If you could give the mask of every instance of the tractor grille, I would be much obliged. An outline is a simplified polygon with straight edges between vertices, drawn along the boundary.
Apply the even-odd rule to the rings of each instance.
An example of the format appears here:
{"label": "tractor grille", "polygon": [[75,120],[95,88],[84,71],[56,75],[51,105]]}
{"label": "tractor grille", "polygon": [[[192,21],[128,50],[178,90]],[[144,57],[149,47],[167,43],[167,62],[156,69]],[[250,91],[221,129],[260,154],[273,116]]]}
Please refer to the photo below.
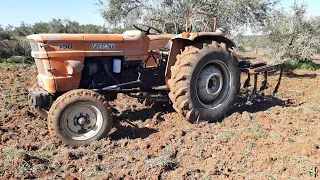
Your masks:
{"label": "tractor grille", "polygon": [[44,68],[43,60],[41,59],[35,59],[35,61],[39,74],[46,75],[45,66]]}
{"label": "tractor grille", "polygon": [[37,42],[33,40],[30,40],[30,43],[31,49],[34,53],[35,52],[39,51],[39,46]]}

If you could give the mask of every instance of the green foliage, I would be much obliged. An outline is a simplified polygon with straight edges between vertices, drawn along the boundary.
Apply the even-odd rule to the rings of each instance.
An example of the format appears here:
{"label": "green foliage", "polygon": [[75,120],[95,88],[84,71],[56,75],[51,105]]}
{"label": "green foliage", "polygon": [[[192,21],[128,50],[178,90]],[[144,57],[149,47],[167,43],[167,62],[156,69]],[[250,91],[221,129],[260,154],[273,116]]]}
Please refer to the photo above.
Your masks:
{"label": "green foliage", "polygon": [[13,27],[12,26],[8,26],[4,28],[0,25],[0,40],[3,40],[7,39],[9,40],[11,36],[11,32]]}
{"label": "green foliage", "polygon": [[246,47],[250,47],[256,51],[261,48],[270,48],[271,44],[271,43],[268,36],[264,35],[253,35],[249,36],[238,36],[236,40],[238,48],[240,46]]}
{"label": "green foliage", "polygon": [[23,56],[27,58],[32,58],[30,57],[31,53],[31,49],[30,46],[28,42],[25,38],[16,38],[18,39],[10,40],[0,40],[0,59],[7,59],[13,56]]}
{"label": "green foliage", "polygon": [[295,59],[290,59],[284,62],[284,64],[285,68],[288,69],[303,69],[316,70],[320,69],[320,64],[318,64],[312,61],[303,61]]}
{"label": "green foliage", "polygon": [[[237,1],[222,0],[218,1],[214,0],[200,0],[196,1],[192,0],[162,0],[158,1],[154,0],[97,0],[97,4],[100,9],[101,14],[110,25],[111,28],[116,27],[128,27],[132,28],[132,24],[139,23],[152,24],[149,19],[160,19],[168,21],[174,21],[179,24],[179,29],[181,32],[184,28],[186,18],[190,13],[201,12],[212,14],[219,19],[218,26],[229,30],[233,30],[241,26],[248,25],[263,25],[269,13],[278,1],[276,0],[267,0],[263,1],[257,0],[235,0]],[[201,30],[203,30],[203,24],[206,23],[206,16],[197,16],[197,18],[192,18],[195,25],[201,25]],[[154,26],[161,29],[162,23],[153,23]],[[195,30],[200,31],[198,29],[194,29]],[[197,26],[193,27],[197,28]]]}
{"label": "green foliage", "polygon": [[[106,29],[102,26],[90,24],[82,25],[75,21],[72,21],[68,19],[55,19],[55,18],[48,22],[38,22],[32,25],[25,24],[23,21],[20,26],[14,28],[12,27],[7,30],[11,36],[19,36],[17,37],[23,36],[27,36],[31,34],[48,33],[87,33],[91,34],[96,33],[96,34],[101,33],[107,33]],[[0,35],[1,33],[1,27],[0,29]]]}
{"label": "green foliage", "polygon": [[3,68],[7,67],[11,67],[19,65],[18,63],[9,63],[5,61],[7,60],[1,59],[0,62],[0,67]]}
{"label": "green foliage", "polygon": [[[31,58],[31,49],[29,43],[25,37],[32,34],[47,33],[86,33],[90,34],[107,33],[106,29],[102,26],[96,25],[91,24],[81,25],[77,22],[66,19],[53,19],[49,22],[38,22],[32,25],[22,22],[20,26],[16,27],[10,26],[10,25],[4,28],[0,25],[0,59],[4,59],[8,62],[12,61],[16,63],[20,62],[27,63]],[[26,57],[26,59],[16,58],[20,56]],[[7,59],[11,57],[14,56],[12,59]]]}
{"label": "green foliage", "polygon": [[263,58],[265,59],[269,59],[273,57],[269,54],[263,54]]}
{"label": "green foliage", "polygon": [[27,61],[27,57],[23,56],[13,56],[9,58],[6,60],[6,62],[11,63],[26,63]]}
{"label": "green foliage", "polygon": [[237,50],[241,52],[245,52],[246,51],[244,46],[240,45],[241,46],[237,46]]}
{"label": "green foliage", "polygon": [[266,27],[265,31],[269,36],[272,43],[272,47],[275,54],[281,59],[290,58],[294,59],[298,59],[301,61],[312,61],[312,56],[320,52],[320,17],[316,17],[308,19],[306,15],[306,6],[302,4],[297,4],[296,1],[292,8],[292,13],[287,13],[283,11],[278,11],[273,14],[270,18],[268,25]]}

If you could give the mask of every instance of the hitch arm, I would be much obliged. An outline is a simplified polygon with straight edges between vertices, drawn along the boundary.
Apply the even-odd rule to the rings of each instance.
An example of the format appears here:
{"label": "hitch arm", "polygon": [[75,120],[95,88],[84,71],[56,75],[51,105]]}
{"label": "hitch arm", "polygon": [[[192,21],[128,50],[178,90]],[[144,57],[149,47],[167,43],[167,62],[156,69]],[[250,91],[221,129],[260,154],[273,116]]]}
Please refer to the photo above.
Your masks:
{"label": "hitch arm", "polygon": [[280,66],[280,72],[278,82],[273,92],[273,95],[277,93],[280,85],[281,83],[281,81],[283,73],[283,68],[284,67]]}

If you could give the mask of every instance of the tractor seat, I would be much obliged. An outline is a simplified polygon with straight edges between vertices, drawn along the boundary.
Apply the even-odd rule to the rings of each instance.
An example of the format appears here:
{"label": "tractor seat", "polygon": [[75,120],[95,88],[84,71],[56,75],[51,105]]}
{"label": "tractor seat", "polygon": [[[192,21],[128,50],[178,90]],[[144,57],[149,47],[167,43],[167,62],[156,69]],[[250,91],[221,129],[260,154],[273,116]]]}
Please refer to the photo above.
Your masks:
{"label": "tractor seat", "polygon": [[127,30],[129,31],[125,31],[122,35],[125,41],[126,40],[138,40],[142,39],[142,38],[144,34],[142,31],[136,30]]}

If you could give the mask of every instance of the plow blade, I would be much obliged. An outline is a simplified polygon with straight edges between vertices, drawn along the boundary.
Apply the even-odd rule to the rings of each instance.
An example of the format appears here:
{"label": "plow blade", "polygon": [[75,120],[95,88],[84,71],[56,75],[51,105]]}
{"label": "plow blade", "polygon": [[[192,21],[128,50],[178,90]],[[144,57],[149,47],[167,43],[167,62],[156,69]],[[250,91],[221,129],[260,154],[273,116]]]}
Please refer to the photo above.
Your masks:
{"label": "plow blade", "polygon": [[245,88],[249,87],[251,85],[250,82],[251,76],[255,77],[254,78],[253,90],[249,98],[250,101],[254,99],[256,97],[258,85],[258,75],[261,74],[263,75],[263,80],[260,87],[259,91],[262,91],[268,88],[268,74],[272,72],[275,72],[280,71],[279,78],[278,76],[278,81],[273,91],[273,95],[278,92],[279,87],[280,85],[283,72],[283,68],[282,63],[278,63],[267,65],[266,63],[262,62],[257,62],[253,64],[253,63],[247,61],[245,62],[241,61],[240,60],[238,65],[239,67],[241,72],[247,74],[247,78],[243,86]]}

